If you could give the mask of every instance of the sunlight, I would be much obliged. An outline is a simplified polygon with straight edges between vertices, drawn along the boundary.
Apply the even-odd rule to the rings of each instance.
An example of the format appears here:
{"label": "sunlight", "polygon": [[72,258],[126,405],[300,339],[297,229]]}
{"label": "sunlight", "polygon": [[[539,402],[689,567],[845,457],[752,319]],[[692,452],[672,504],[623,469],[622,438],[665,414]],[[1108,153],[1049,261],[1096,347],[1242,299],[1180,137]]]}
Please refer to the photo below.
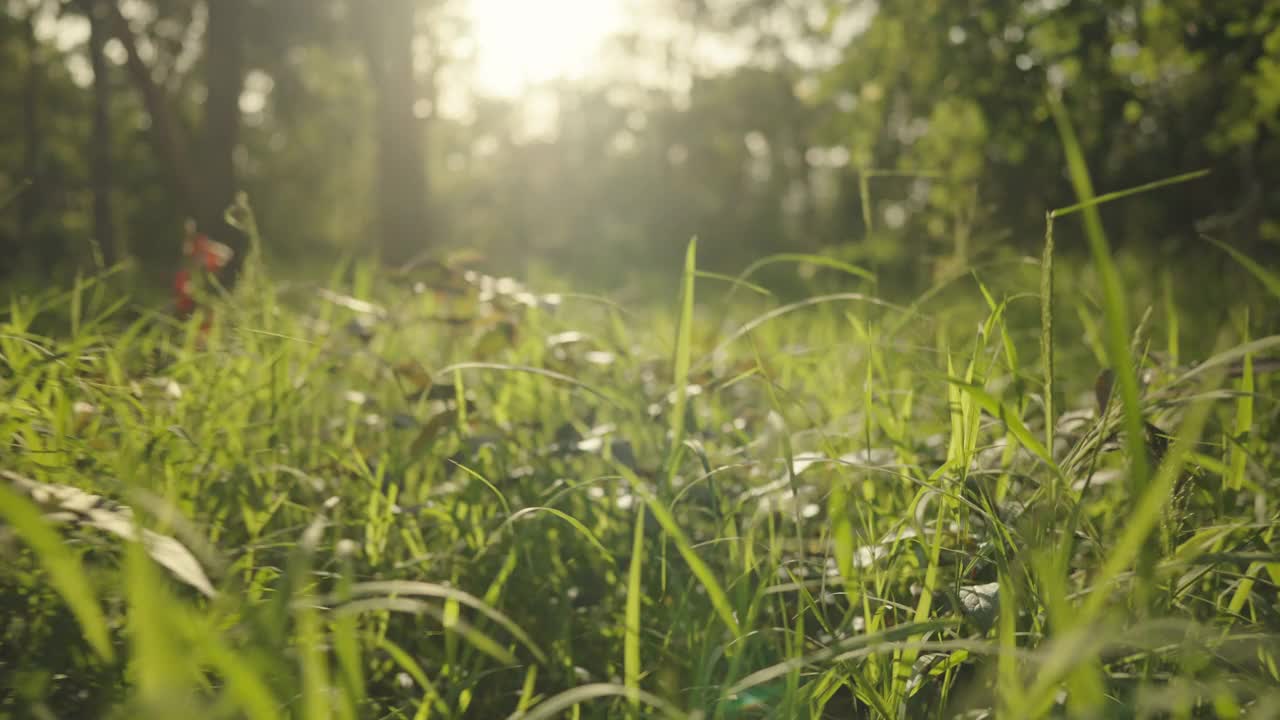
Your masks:
{"label": "sunlight", "polygon": [[592,65],[602,42],[623,25],[623,0],[540,0],[536,2],[521,0],[470,0],[470,16],[477,44],[476,80],[484,91],[507,96],[519,95],[532,85],[562,77],[579,77]]}

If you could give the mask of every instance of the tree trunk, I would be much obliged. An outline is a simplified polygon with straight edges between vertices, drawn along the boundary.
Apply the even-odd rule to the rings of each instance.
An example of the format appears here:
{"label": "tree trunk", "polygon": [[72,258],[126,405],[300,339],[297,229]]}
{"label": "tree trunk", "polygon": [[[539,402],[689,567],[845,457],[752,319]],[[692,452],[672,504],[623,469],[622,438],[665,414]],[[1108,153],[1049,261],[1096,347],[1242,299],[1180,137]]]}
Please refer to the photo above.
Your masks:
{"label": "tree trunk", "polygon": [[151,122],[151,137],[157,153],[167,167],[185,213],[196,219],[200,231],[231,246],[236,254],[224,282],[231,284],[245,255],[246,243],[241,233],[225,222],[224,211],[232,203],[237,189],[234,168],[234,153],[239,137],[240,120],[239,99],[244,79],[243,26],[246,0],[206,0],[207,24],[203,59],[207,92],[204,108],[204,136],[198,165],[192,163],[186,138],[160,87],[139,52],[133,33],[116,0],[104,0],[113,34],[125,47],[129,72],[142,97]]}
{"label": "tree trunk", "polygon": [[426,248],[428,232],[427,191],[423,128],[413,112],[413,106],[419,95],[413,65],[415,0],[387,0],[375,10],[364,11],[362,18],[366,61],[376,100],[376,216],[374,224],[383,261],[402,264]]}
{"label": "tree trunk", "polygon": [[116,245],[111,195],[113,190],[111,148],[113,135],[110,112],[111,89],[108,64],[103,50],[109,35],[106,19],[94,2],[84,0],[81,4],[90,24],[89,51],[93,74],[93,125],[90,152],[94,236],[106,265],[111,266],[121,259],[123,254]]}
{"label": "tree trunk", "polygon": [[51,247],[38,237],[37,225],[42,212],[45,189],[42,180],[43,133],[40,123],[41,82],[43,72],[39,59],[40,47],[34,32],[34,8],[25,20],[24,29],[24,42],[26,54],[26,71],[23,87],[23,173],[28,185],[20,197],[18,235],[21,246],[25,251],[34,255],[42,271],[49,272],[56,259]]}
{"label": "tree trunk", "polygon": [[142,97],[150,122],[150,136],[158,155],[165,165],[184,211],[194,217],[200,218],[200,186],[199,177],[191,163],[178,120],[171,112],[161,88],[154,79],[150,69],[140,55],[133,33],[116,0],[104,0],[103,4],[109,20],[112,34],[124,47],[127,59],[126,66],[134,83]]}
{"label": "tree trunk", "polygon": [[225,222],[225,211],[233,202],[238,189],[234,165],[234,156],[239,137],[241,115],[239,105],[245,73],[243,38],[244,0],[206,0],[207,26],[205,40],[204,65],[207,93],[204,108],[204,125],[203,150],[200,170],[203,180],[198,219],[202,231],[232,247],[235,252],[232,274],[246,255],[247,244],[242,234]]}

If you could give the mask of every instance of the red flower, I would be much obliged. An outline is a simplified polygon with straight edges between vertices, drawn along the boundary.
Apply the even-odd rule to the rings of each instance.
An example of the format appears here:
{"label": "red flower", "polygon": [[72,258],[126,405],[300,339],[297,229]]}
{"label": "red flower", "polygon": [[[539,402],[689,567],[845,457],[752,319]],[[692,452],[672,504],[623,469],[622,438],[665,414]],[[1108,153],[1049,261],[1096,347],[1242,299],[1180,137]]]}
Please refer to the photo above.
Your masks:
{"label": "red flower", "polygon": [[177,271],[174,285],[177,311],[180,316],[187,316],[194,310],[195,306],[194,298],[191,293],[190,272],[184,268]]}
{"label": "red flower", "polygon": [[183,245],[184,266],[175,273],[174,284],[177,313],[184,317],[196,310],[195,284],[194,280],[198,274],[216,274],[229,263],[234,254],[230,247],[209,237],[205,234],[196,232],[193,223],[188,223],[186,229],[187,235]]}
{"label": "red flower", "polygon": [[232,258],[234,253],[230,247],[224,244],[213,240],[203,233],[199,233],[188,237],[184,244],[184,256],[194,259],[197,264],[202,264],[207,271],[215,272],[227,265]]}

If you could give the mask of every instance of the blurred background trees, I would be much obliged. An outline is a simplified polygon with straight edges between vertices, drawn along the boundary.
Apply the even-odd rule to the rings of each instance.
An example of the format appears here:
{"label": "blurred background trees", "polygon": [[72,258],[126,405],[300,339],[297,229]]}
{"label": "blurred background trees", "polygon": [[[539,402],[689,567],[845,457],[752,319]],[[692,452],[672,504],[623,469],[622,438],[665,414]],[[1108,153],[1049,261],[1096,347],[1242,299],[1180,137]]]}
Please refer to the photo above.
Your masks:
{"label": "blurred background trees", "polygon": [[[987,259],[1035,250],[1047,210],[1073,201],[1046,98],[1060,92],[1070,109],[1101,192],[1208,166],[1212,177],[1165,191],[1158,201],[1114,204],[1105,216],[1118,245],[1152,265],[1196,260],[1206,251],[1201,232],[1228,241],[1264,260],[1280,257],[1280,3],[1275,0],[947,0],[894,3],[810,0],[630,0],[630,19],[572,79],[531,82],[521,93],[494,93],[470,74],[477,53],[468,0],[3,0],[0,37],[0,275],[47,278],[128,258],[163,283],[178,256],[184,218],[241,250],[244,242],[222,217],[237,189],[251,194],[272,255],[300,268],[346,252],[377,253],[389,263],[462,248],[479,250],[495,271],[526,273],[532,264],[552,267],[580,286],[616,287],[654,270],[668,275],[689,236],[699,235],[702,260],[729,272],[770,251],[820,252],[875,266],[906,287]],[[1065,252],[1081,247],[1063,228]]]}

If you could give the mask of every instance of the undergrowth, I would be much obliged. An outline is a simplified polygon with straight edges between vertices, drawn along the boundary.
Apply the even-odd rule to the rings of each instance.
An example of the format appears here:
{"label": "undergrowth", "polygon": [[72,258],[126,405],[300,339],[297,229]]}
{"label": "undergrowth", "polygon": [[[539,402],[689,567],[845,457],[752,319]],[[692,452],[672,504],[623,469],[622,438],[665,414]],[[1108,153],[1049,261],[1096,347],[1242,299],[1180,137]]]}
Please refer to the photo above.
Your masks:
{"label": "undergrowth", "polygon": [[[1093,270],[1053,270],[1053,222],[1097,207],[1079,167],[1081,203],[1053,214],[1044,258],[970,270],[908,305],[879,299],[864,270],[816,256],[779,256],[777,263],[813,266],[838,289],[786,304],[757,284],[699,272],[693,243],[670,311],[625,308],[599,296],[545,294],[442,262],[386,273],[367,265],[340,268],[320,287],[280,287],[255,266],[240,287],[186,322],[132,307],[103,276],[12,302],[0,315],[0,713],[13,717],[301,718],[554,717],[1265,717],[1280,705],[1277,484],[1280,480],[1274,366],[1277,299],[1244,292],[1213,327],[1187,327],[1178,304],[1149,277],[1123,284],[1096,220],[1087,220]],[[1211,349],[1188,363],[1193,333]],[[1128,307],[1139,297],[1163,298],[1154,308]],[[1254,265],[1263,292],[1276,278]]]}

